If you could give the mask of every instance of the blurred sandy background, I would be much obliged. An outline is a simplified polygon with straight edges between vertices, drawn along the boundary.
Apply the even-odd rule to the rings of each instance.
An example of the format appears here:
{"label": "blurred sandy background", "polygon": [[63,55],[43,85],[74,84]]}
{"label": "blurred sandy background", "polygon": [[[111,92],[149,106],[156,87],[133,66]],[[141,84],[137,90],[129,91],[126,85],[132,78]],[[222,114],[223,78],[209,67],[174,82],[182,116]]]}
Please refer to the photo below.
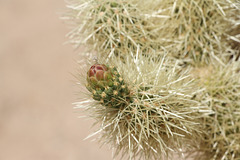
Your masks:
{"label": "blurred sandy background", "polygon": [[83,139],[95,129],[90,129],[92,121],[77,118],[78,115],[71,104],[77,100],[75,93],[77,89],[74,86],[72,73],[76,72],[77,66],[75,62],[77,58],[77,54],[70,45],[63,45],[67,40],[64,35],[70,30],[66,26],[59,18],[60,14],[65,8],[64,0],[42,0],[38,1],[32,0],[0,0],[0,160],[101,160],[111,160],[111,151],[106,148],[101,148],[97,143],[90,140],[83,141]]}

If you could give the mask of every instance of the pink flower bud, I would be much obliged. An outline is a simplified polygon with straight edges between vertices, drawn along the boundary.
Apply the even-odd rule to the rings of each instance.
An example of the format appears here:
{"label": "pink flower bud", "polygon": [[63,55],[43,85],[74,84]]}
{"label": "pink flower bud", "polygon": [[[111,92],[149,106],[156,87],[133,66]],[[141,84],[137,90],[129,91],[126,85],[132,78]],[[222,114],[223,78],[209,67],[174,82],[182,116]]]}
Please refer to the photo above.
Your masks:
{"label": "pink flower bud", "polygon": [[109,78],[109,74],[108,71],[109,73],[108,67],[103,64],[96,64],[92,66],[91,67],[88,72],[88,78],[87,78],[89,83],[91,83],[89,84],[94,86],[99,85],[97,86],[101,85],[102,87],[103,81],[104,81],[108,79]]}

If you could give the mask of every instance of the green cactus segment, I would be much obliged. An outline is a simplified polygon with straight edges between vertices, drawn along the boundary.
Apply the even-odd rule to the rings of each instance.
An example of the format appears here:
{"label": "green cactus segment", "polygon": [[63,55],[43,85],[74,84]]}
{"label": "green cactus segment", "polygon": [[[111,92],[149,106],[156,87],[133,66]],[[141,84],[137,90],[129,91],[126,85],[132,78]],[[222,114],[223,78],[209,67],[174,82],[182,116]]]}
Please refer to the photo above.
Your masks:
{"label": "green cactus segment", "polygon": [[87,74],[87,80],[88,84],[86,86],[88,90],[92,93],[92,96],[94,100],[99,101],[105,106],[117,108],[115,107],[121,107],[133,100],[131,100],[130,96],[130,92],[126,84],[123,79],[120,75],[115,67],[109,67],[103,64],[94,64],[89,70]]}

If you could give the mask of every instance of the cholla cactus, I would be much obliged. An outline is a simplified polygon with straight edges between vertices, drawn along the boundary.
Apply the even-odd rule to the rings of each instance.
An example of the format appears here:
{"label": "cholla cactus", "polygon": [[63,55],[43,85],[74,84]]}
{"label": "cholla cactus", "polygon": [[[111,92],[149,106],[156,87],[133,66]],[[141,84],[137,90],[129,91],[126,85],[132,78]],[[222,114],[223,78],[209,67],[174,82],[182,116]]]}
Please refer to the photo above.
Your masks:
{"label": "cholla cactus", "polygon": [[[238,49],[239,41],[239,2],[235,0],[195,0],[143,1],[131,0],[127,1],[105,0],[72,0],[68,6],[70,11],[67,18],[73,20],[76,28],[69,35],[72,43],[78,46],[82,44],[89,48],[91,53],[95,52],[101,63],[93,65],[84,75],[85,80],[83,83],[89,92],[82,102],[77,103],[77,107],[82,107],[88,110],[90,114],[101,126],[100,130],[93,134],[103,133],[99,137],[101,142],[108,143],[112,145],[116,155],[120,154],[131,159],[158,159],[162,157],[168,157],[171,153],[179,151],[188,151],[195,147],[201,146],[200,150],[204,152],[204,159],[239,160],[240,132],[240,106],[240,92],[239,53]],[[198,80],[194,80],[188,71],[190,67],[185,64],[197,67],[202,66],[194,71],[199,71],[196,76]],[[168,52],[168,57],[161,57]]]}
{"label": "cholla cactus", "polygon": [[98,54],[107,58],[114,54],[123,57],[124,59],[125,55],[136,53],[136,50],[141,50],[144,55],[154,54],[156,57],[164,51],[168,51],[170,55],[178,59],[181,59],[194,65],[201,63],[209,64],[213,60],[221,61],[234,55],[240,54],[237,46],[240,45],[239,33],[240,7],[239,2],[235,0],[218,0],[214,1],[204,0],[191,0],[148,1],[144,2],[135,0],[124,1],[108,0],[93,0],[89,1],[83,0],[74,0],[69,3],[68,8],[70,9],[69,13],[66,17],[75,23],[75,28],[69,35],[71,42],[78,46],[81,44],[87,45],[91,50],[97,51]]}
{"label": "cholla cactus", "polygon": [[205,155],[203,159],[230,160],[236,160],[240,159],[240,71],[240,61],[232,62],[224,66],[220,64],[203,68],[200,69],[205,71],[206,74],[200,76],[202,84],[206,90],[205,95],[201,99],[204,103],[208,103],[209,108],[214,112],[209,117],[205,117],[203,123],[206,133],[201,149]]}
{"label": "cholla cactus", "polygon": [[68,35],[72,40],[71,42],[78,46],[81,44],[87,44],[92,49],[98,52],[98,54],[106,58],[111,56],[113,54],[120,56],[124,58],[126,54],[135,53],[138,47],[146,54],[150,51],[156,51],[153,49],[160,48],[153,39],[156,39],[156,35],[151,34],[150,29],[148,29],[152,26],[148,24],[141,15],[141,11],[135,5],[133,0],[126,1],[106,0],[93,0],[89,1],[83,0],[76,0],[69,4],[68,7],[70,10],[68,17],[68,19],[73,19],[76,24],[76,28]]}
{"label": "cholla cactus", "polygon": [[[99,86],[104,89],[107,85],[109,91],[113,84],[107,80],[113,79],[105,75],[116,76],[113,74],[108,74],[108,68],[104,65],[95,65],[88,71],[88,87],[93,85],[89,90],[96,101],[92,101],[91,105],[84,106],[96,120],[101,123],[101,129],[95,133],[103,132],[100,136],[100,141],[111,144],[115,150],[116,155],[120,153],[125,157],[132,159],[144,158],[145,159],[157,159],[162,156],[166,157],[178,152],[180,148],[187,150],[191,148],[191,144],[200,137],[201,129],[199,122],[201,117],[208,114],[208,110],[197,101],[193,99],[195,94],[199,92],[198,88],[193,88],[194,83],[186,71],[182,72],[178,66],[178,63],[173,63],[163,58],[159,64],[150,58],[146,58],[140,54],[135,62],[132,57],[126,58],[127,62],[122,62],[115,56],[110,62],[116,65],[119,72],[116,71],[116,74],[121,73],[122,81],[129,89],[126,96],[110,94],[105,94],[102,97],[103,91],[101,90],[94,92],[92,88]],[[93,74],[92,69],[99,67],[98,71]],[[94,82],[97,78],[101,82]],[[113,97],[116,101],[112,102]],[[128,71],[124,70],[128,67]],[[80,107],[83,102],[80,102]],[[106,84],[102,85],[104,81]],[[95,80],[89,80],[93,78]],[[103,70],[106,74],[102,72]]]}

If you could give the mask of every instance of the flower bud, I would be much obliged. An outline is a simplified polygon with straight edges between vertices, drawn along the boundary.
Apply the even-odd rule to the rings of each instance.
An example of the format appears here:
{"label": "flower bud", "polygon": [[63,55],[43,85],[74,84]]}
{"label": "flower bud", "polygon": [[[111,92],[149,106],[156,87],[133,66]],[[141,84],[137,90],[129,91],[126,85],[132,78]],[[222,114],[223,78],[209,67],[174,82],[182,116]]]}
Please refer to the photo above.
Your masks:
{"label": "flower bud", "polygon": [[109,79],[109,71],[108,67],[103,64],[96,64],[92,66],[91,67],[88,72],[87,75],[88,75],[87,80],[90,86],[94,88],[100,88],[104,87],[104,85]]}
{"label": "flower bud", "polygon": [[[130,98],[128,96],[130,93],[123,79],[120,75],[115,67],[109,67],[103,64],[96,64],[92,66],[91,67],[87,73],[87,79],[88,85],[87,83],[86,87],[92,94],[93,99],[94,99],[101,102],[101,104],[109,107],[110,106],[114,108],[123,106]],[[112,98],[113,99],[115,100],[113,102]]]}

